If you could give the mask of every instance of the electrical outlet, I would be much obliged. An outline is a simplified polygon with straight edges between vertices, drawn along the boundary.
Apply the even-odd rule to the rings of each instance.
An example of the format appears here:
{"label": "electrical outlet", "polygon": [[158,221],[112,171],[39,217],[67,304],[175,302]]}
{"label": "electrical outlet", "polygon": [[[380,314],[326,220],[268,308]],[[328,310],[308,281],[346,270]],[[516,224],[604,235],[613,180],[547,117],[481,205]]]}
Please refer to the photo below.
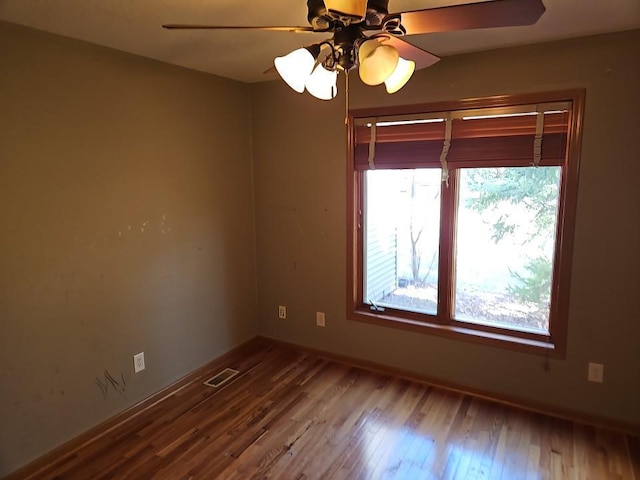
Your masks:
{"label": "electrical outlet", "polygon": [[278,317],[281,319],[286,319],[286,306],[284,306],[280,305],[278,308]]}
{"label": "electrical outlet", "polygon": [[146,369],[145,365],[144,352],[141,352],[133,356],[134,362],[134,373],[138,373]]}
{"label": "electrical outlet", "polygon": [[589,363],[588,368],[588,381],[592,382],[601,383],[603,382],[604,367],[603,364],[595,363]]}
{"label": "electrical outlet", "polygon": [[325,313],[323,312],[316,312],[316,325],[320,327],[325,327]]}

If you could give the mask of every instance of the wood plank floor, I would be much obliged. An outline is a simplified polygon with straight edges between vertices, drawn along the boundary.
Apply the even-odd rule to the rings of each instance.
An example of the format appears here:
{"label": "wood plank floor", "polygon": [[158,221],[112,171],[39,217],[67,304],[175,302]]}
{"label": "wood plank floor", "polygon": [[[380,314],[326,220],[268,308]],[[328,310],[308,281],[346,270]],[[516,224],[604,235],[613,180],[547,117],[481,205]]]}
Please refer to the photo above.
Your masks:
{"label": "wood plank floor", "polygon": [[532,413],[381,373],[372,372],[283,347],[256,343],[248,352],[224,365],[242,372],[233,381],[218,389],[202,385],[199,379],[95,441],[55,460],[30,478],[35,479],[282,479],[584,479],[619,479],[640,480],[640,441],[622,434]]}

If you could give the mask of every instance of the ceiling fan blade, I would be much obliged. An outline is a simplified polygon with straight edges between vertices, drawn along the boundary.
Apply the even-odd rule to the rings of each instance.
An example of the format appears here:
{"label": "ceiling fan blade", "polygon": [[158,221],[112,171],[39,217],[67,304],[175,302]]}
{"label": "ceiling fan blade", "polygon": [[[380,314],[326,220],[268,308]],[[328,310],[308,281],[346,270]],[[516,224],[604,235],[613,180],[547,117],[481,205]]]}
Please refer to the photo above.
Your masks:
{"label": "ceiling fan blade", "polygon": [[385,38],[382,42],[396,48],[400,56],[401,57],[415,62],[417,70],[429,67],[440,61],[440,57],[407,42],[395,36],[390,35],[389,38]]}
{"label": "ceiling fan blade", "polygon": [[513,26],[531,25],[537,22],[545,10],[542,0],[493,0],[476,3],[448,6],[400,13],[402,26],[406,29],[406,34],[409,35],[460,30]]}
{"label": "ceiling fan blade", "polygon": [[166,29],[195,29],[218,30],[252,30],[273,31],[296,32],[319,32],[319,30],[315,30],[310,26],[233,26],[211,25],[185,24],[165,24],[161,26]]}

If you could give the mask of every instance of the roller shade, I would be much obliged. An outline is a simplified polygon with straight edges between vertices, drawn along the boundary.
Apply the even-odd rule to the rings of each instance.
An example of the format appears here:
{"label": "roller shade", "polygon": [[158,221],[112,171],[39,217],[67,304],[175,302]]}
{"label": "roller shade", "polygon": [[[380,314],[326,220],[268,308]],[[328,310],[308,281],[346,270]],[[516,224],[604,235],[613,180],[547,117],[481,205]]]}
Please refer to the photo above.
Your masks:
{"label": "roller shade", "polygon": [[370,158],[372,134],[372,126],[376,123],[375,134],[374,158],[375,168],[401,168],[440,167],[446,129],[445,117],[449,116],[451,124],[451,142],[445,159],[450,168],[475,167],[487,164],[494,166],[527,166],[535,163],[541,165],[561,165],[565,158],[569,124],[568,102],[522,106],[507,109],[502,108],[448,112],[430,114],[428,118],[412,117],[380,117],[376,119],[357,119],[355,126],[355,169],[360,170],[369,169],[372,163]]}

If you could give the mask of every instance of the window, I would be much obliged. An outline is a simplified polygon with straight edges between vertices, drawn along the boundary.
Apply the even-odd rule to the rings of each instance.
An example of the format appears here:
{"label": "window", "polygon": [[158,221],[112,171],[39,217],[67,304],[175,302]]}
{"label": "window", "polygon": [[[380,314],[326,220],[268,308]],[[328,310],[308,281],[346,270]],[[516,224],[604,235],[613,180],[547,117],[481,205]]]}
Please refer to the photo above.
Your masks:
{"label": "window", "polygon": [[572,246],[576,201],[580,135],[584,90],[527,95],[494,97],[446,103],[351,111],[348,189],[349,252],[348,265],[348,317],[352,319],[504,346],[522,350],[563,356],[566,342]]}

